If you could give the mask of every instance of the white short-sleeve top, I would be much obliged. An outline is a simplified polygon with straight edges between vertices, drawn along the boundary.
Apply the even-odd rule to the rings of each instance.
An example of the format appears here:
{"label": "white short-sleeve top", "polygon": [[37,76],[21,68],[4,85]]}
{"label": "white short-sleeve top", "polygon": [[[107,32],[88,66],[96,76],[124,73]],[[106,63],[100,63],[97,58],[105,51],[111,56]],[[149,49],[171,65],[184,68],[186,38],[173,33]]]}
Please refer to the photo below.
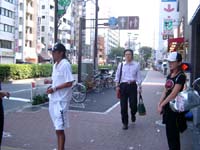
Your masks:
{"label": "white short-sleeve top", "polygon": [[[60,64],[55,63],[53,67],[52,78],[52,87],[55,87],[60,85],[64,83],[71,82],[75,81],[74,80],[74,78],[72,74],[72,71],[70,63],[65,59],[63,59],[58,63]],[[56,91],[51,94],[50,95],[50,100],[53,101],[69,101],[71,99],[72,93],[72,87],[68,87],[66,88],[60,89]]]}

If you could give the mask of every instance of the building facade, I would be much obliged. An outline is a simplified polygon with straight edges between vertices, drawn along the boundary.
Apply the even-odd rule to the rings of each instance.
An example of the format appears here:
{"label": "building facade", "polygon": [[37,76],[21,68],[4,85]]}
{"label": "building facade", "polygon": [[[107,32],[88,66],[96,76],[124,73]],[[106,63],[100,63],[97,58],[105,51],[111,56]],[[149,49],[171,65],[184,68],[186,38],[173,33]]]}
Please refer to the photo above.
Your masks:
{"label": "building facade", "polygon": [[38,13],[37,9],[38,5],[37,1],[31,0],[18,0],[18,16],[16,19],[18,18],[18,24],[16,24],[16,28],[18,28],[18,42],[16,39],[15,44],[15,48],[18,49],[15,54],[15,57],[16,61],[25,61],[35,63],[37,63],[38,60],[37,55],[37,48],[36,50],[37,44],[37,19]]}
{"label": "building facade", "polygon": [[16,18],[15,13],[17,9],[17,5],[14,0],[1,0],[0,3],[0,41],[0,64],[9,63],[14,63],[15,61],[15,51],[18,51],[18,49],[15,49],[15,39],[18,37],[15,37],[15,25],[17,20],[14,18]]}

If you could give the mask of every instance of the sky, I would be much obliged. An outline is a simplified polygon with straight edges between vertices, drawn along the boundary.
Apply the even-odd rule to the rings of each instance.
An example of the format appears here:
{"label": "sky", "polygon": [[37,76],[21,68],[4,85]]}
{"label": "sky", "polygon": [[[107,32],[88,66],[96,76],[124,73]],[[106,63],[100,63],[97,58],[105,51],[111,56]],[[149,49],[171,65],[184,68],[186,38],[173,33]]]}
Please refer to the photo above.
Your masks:
{"label": "sky", "polygon": [[159,9],[159,4],[160,0],[99,0],[100,4],[100,9],[101,11],[101,7],[110,7],[110,11],[112,16],[116,17],[121,16],[139,16],[140,21],[139,26],[139,30],[121,30],[120,33],[120,44],[123,45],[129,38],[128,33],[130,34],[130,38],[133,39],[135,38],[137,33],[138,34],[138,38],[136,42],[140,42],[142,47],[143,46],[147,46],[154,47],[155,41],[155,29],[156,29],[158,25]]}

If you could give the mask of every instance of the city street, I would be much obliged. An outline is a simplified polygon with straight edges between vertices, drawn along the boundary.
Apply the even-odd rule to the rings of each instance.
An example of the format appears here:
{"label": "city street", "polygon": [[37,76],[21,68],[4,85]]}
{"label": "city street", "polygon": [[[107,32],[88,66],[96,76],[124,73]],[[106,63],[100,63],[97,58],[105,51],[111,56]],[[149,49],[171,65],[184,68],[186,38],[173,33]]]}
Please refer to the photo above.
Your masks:
{"label": "city street", "polygon": [[[67,136],[66,139],[66,150],[143,150],[168,150],[164,126],[160,123],[161,117],[157,112],[156,107],[162,90],[163,84],[165,79],[161,73],[153,71],[148,71],[147,75],[143,83],[143,96],[147,111],[147,116],[137,116],[136,124],[130,123],[129,125],[129,129],[125,131],[122,128],[120,116],[119,102],[115,97],[114,90],[109,90],[99,94],[99,96],[95,94],[92,100],[99,101],[103,101],[104,105],[100,105],[103,109],[98,109],[98,103],[93,104],[92,110],[82,111],[83,108],[77,109],[71,108],[69,113],[70,119],[70,127],[66,131]],[[2,150],[54,150],[56,147],[56,136],[49,116],[47,107],[45,106],[38,109],[33,109],[33,110],[25,108],[14,111],[7,112],[5,116],[5,134],[3,140],[3,145]],[[193,146],[192,123],[188,123],[189,128],[185,133],[181,134],[182,150],[191,150]],[[115,102],[110,106],[109,106],[112,101]]]}

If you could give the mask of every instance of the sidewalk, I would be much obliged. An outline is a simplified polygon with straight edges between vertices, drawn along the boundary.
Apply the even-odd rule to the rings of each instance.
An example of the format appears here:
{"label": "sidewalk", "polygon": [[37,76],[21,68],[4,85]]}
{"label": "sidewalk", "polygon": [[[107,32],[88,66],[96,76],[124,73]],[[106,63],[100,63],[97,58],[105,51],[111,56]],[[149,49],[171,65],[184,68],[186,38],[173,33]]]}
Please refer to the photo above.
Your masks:
{"label": "sidewalk", "polygon": [[[69,111],[70,121],[70,127],[66,131],[66,150],[162,150],[168,150],[164,126],[159,124],[161,117],[157,112],[157,105],[163,86],[165,79],[161,73],[153,71],[149,71],[143,85],[143,96],[147,111],[147,116],[138,116],[135,124],[130,123],[128,130],[124,131],[121,124],[119,103],[118,103],[104,113],[87,112],[77,111]],[[2,150],[53,150],[56,146],[56,136],[48,113],[48,109],[44,108],[34,111],[23,111],[23,110],[6,114],[5,119],[5,132],[11,134],[3,139]],[[185,133],[181,134],[181,138],[182,150],[190,150],[193,145],[192,140],[192,132],[189,128]],[[101,100],[101,97],[97,97],[98,100]]]}

